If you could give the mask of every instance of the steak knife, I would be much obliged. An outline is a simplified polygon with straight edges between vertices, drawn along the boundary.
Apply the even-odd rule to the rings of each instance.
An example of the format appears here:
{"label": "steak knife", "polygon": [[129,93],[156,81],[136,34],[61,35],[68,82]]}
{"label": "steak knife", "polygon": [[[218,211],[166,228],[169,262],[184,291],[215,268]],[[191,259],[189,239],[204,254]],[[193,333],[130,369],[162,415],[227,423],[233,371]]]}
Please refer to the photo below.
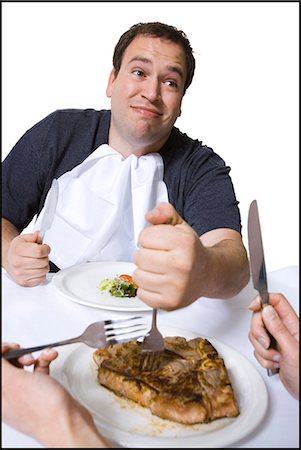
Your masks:
{"label": "steak knife", "polygon": [[42,219],[37,242],[41,244],[43,243],[44,236],[47,230],[51,227],[54,217],[58,200],[59,188],[57,179],[54,178],[51,185],[50,189],[47,194],[44,206],[44,214]]}
{"label": "steak knife", "polygon": [[[248,236],[250,260],[250,266],[254,287],[259,293],[261,300],[261,307],[262,309],[269,304],[268,286],[264,254],[261,230],[258,210],[257,201],[253,200],[250,204],[248,218]],[[277,349],[277,343],[274,337],[266,330],[270,338],[270,348]],[[268,376],[276,375],[280,369],[267,369]]]}

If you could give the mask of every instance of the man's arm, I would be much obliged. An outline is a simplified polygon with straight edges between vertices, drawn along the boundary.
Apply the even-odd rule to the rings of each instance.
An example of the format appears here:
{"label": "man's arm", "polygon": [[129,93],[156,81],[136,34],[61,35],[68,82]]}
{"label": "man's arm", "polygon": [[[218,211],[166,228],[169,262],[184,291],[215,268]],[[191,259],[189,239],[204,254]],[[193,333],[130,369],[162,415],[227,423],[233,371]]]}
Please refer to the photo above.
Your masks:
{"label": "man's arm", "polygon": [[200,297],[219,298],[229,298],[237,294],[249,281],[249,267],[246,249],[244,247],[240,234],[234,230],[224,229],[213,230],[205,234],[200,238],[194,231],[176,212],[172,205],[164,202],[147,214],[147,220],[154,225],[143,230],[139,239],[140,249],[136,252],[134,261],[137,267],[133,275],[134,280],[139,286],[138,294],[139,298],[150,306],[167,310],[171,310],[187,306]]}
{"label": "man's arm", "polygon": [[[88,410],[72,397],[65,388],[49,375],[49,364],[59,355],[54,349],[45,349],[36,360],[32,355],[26,355],[20,358],[17,363],[18,367],[14,366],[2,357],[2,410],[4,422],[15,429],[32,437],[42,444],[45,448],[108,448],[109,446],[106,440],[100,435]],[[11,348],[18,348],[15,344],[2,345],[2,354]],[[34,365],[34,371],[25,371],[21,367]]]}
{"label": "man's arm", "polygon": [[37,244],[38,232],[31,234],[26,234],[20,235],[18,229],[10,222],[2,217],[2,265],[17,283],[23,286],[34,286],[42,283],[49,271],[49,263],[48,256],[50,252],[50,247],[45,244]]}
{"label": "man's arm", "polygon": [[237,231],[230,229],[218,229],[207,232],[200,238],[202,245],[208,249],[208,277],[207,292],[201,296],[212,298],[228,298],[232,297],[240,292],[242,288],[246,286],[250,278],[249,263],[247,253],[242,241],[241,236]]}

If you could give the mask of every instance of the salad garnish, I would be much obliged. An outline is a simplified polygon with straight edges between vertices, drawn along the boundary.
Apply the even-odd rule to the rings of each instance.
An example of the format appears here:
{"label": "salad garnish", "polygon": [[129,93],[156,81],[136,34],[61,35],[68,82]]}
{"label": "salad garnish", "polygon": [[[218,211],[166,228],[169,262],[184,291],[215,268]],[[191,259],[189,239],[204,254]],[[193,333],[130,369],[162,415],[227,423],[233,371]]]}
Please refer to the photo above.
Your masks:
{"label": "salad garnish", "polygon": [[112,296],[119,297],[135,297],[137,292],[138,287],[131,276],[127,274],[117,275],[114,279],[107,278],[102,280],[99,284],[99,291],[108,291]]}

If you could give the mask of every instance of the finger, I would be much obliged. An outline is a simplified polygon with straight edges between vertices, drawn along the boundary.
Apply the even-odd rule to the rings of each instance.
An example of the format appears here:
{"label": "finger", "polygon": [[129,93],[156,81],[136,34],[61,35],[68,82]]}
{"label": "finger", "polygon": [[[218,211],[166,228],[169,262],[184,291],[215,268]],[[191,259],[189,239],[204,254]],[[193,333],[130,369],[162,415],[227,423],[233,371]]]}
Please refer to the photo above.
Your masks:
{"label": "finger", "polygon": [[144,303],[153,308],[159,309],[167,311],[171,311],[179,308],[180,301],[176,302],[175,300],[175,296],[169,297],[171,296],[166,296],[166,293],[164,293],[164,297],[161,292],[154,292],[153,290],[149,290],[139,287],[138,292],[137,290],[137,295]]}
{"label": "finger", "polygon": [[254,340],[252,341],[253,345],[256,340],[259,344],[260,344],[263,349],[268,349],[270,345],[270,337],[268,333],[262,318],[262,314],[260,310],[260,312],[254,312],[251,320],[250,331],[249,335],[253,337]]}
{"label": "finger", "polygon": [[266,359],[261,357],[260,353],[259,355],[255,350],[254,355],[256,359],[263,368],[270,369],[276,369],[280,368],[280,364],[279,362],[275,362],[272,360]]}
{"label": "finger", "polygon": [[39,235],[39,231],[37,229],[35,232],[26,234],[22,234],[22,239],[26,242],[31,243],[29,242],[34,243],[36,242]]}
{"label": "finger", "polygon": [[49,374],[49,368],[50,364],[53,360],[57,358],[58,354],[58,352],[51,348],[45,348],[41,353],[37,359],[35,363],[34,370],[37,372],[42,373]]}
{"label": "finger", "polygon": [[263,359],[279,363],[281,357],[280,353],[277,350],[273,349],[269,349],[269,344],[268,340],[264,339],[264,341],[260,336],[257,340],[250,332],[249,335],[249,339],[253,346],[256,353]]}
{"label": "finger", "polygon": [[33,234],[27,234],[21,235],[15,238],[12,243],[13,244],[14,252],[19,255],[37,258],[43,258],[49,255],[51,250],[48,244],[38,244],[36,241],[36,233]]}
{"label": "finger", "polygon": [[40,274],[34,274],[30,275],[28,272],[24,272],[16,271],[14,273],[15,280],[22,286],[27,287],[31,287],[36,286],[40,284],[46,279],[46,275],[48,272]]}
{"label": "finger", "polygon": [[166,273],[167,265],[167,261],[168,255],[167,257],[166,251],[162,251],[154,249],[150,249],[141,247],[138,251],[135,252],[134,257],[134,262],[137,267],[142,270],[151,272],[159,274],[162,274]]}
{"label": "finger", "polygon": [[161,274],[149,272],[137,268],[133,274],[133,278],[135,282],[139,287],[140,288],[148,291],[152,293],[159,293],[162,291],[162,287],[166,284],[166,278],[165,274]]}
{"label": "finger", "polygon": [[281,320],[291,335],[293,335],[298,342],[299,340],[299,319],[295,311],[283,294],[277,293],[269,293],[269,302],[274,308],[278,314]]}
{"label": "finger", "polygon": [[253,301],[249,304],[248,309],[255,312],[256,311],[260,311],[261,309],[261,300],[259,295],[258,295],[252,300]]}
{"label": "finger", "polygon": [[11,343],[4,342],[1,346],[2,350],[2,354],[6,352],[10,349],[16,349],[20,348],[20,345],[17,343]]}
{"label": "finger", "polygon": [[30,258],[38,260],[47,260],[48,257],[51,250],[48,244],[42,244],[34,243],[33,243],[30,247],[28,243],[23,243],[19,251],[19,253],[22,257],[26,258],[26,257],[30,259]]}
{"label": "finger", "polygon": [[138,242],[140,246],[151,249],[162,250],[166,251],[173,250],[179,242],[179,237],[178,230],[172,225],[168,225],[166,224],[162,225],[158,225],[151,227],[147,227],[140,233]]}
{"label": "finger", "polygon": [[23,366],[29,366],[35,363],[35,359],[33,355],[31,354],[27,354],[18,358],[18,362]]}
{"label": "finger", "polygon": [[295,341],[294,338],[281,320],[275,309],[271,305],[267,305],[269,306],[264,307],[262,313],[262,317],[265,325],[269,331],[274,337],[280,346],[281,347],[285,347],[289,346],[294,345]]}
{"label": "finger", "polygon": [[[33,355],[29,354],[16,358],[10,359],[9,362],[10,363],[15,366],[21,368],[24,366],[28,366],[34,363],[35,359],[34,359]],[[12,349],[16,349],[20,348],[20,345],[16,343],[6,343],[2,345],[2,354],[5,354],[8,350]]]}
{"label": "finger", "polygon": [[[9,350],[12,349],[16,349],[20,348],[20,345],[16,343],[3,343],[2,346],[2,354],[3,354]],[[21,368],[22,366],[23,365],[19,363],[18,359],[12,359],[7,362],[17,367]],[[3,360],[8,361],[4,358],[2,358]]]}
{"label": "finger", "polygon": [[184,221],[180,215],[177,212],[173,206],[169,203],[159,203],[154,209],[150,211],[146,214],[146,218],[151,224],[155,225],[160,224],[164,224],[168,223],[172,225],[175,225],[184,223]]}

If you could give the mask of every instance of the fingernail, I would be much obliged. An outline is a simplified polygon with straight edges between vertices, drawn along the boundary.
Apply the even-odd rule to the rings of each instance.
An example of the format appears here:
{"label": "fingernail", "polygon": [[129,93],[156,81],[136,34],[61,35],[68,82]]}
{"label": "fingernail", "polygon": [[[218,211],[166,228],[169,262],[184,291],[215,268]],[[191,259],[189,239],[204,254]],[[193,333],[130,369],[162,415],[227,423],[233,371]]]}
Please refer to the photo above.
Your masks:
{"label": "fingernail", "polygon": [[270,320],[274,320],[277,316],[277,314],[273,307],[271,305],[267,305],[269,306],[264,307],[262,312],[265,318],[269,319]]}
{"label": "fingernail", "polygon": [[278,363],[279,361],[280,363],[281,358],[280,354],[277,354],[273,356],[272,359],[273,361]]}
{"label": "fingernail", "polygon": [[264,337],[260,336],[259,335],[258,339],[257,339],[261,346],[265,349],[269,348],[268,347],[268,345]]}
{"label": "fingernail", "polygon": [[29,363],[30,362],[34,362],[35,360],[36,359],[32,356],[34,355],[28,354],[24,355],[22,357],[23,362]]}
{"label": "fingernail", "polygon": [[55,351],[54,349],[50,348],[45,348],[43,351],[44,354],[46,355],[50,355],[54,353]]}

